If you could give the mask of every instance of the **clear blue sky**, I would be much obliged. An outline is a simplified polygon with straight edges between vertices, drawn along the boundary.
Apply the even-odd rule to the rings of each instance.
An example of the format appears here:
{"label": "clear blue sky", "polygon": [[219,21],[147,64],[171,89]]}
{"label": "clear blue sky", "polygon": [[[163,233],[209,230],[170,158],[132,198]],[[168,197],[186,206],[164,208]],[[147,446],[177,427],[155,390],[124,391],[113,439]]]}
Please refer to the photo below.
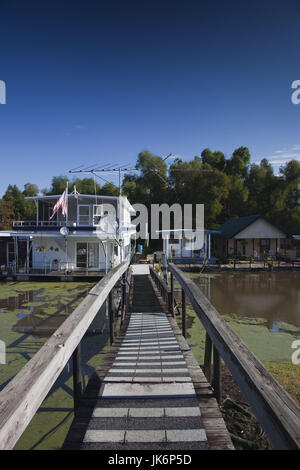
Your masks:
{"label": "clear blue sky", "polygon": [[0,0],[0,79],[7,83],[7,105],[0,105],[0,153],[1,157],[0,190],[1,196],[9,183],[16,184],[22,189],[25,182],[36,183],[40,188],[49,187],[52,176],[67,174],[68,170],[81,164],[104,163],[135,164],[138,153],[146,148],[157,154],[166,155],[171,152],[187,160],[198,154],[206,147],[222,151],[229,157],[238,146],[249,146],[253,162],[267,156],[276,167],[290,158],[300,159],[300,106],[291,103],[291,82],[300,78],[299,46],[300,42],[300,5],[298,0],[276,1],[217,1],[211,2],[191,1],[109,1],[34,1]]}

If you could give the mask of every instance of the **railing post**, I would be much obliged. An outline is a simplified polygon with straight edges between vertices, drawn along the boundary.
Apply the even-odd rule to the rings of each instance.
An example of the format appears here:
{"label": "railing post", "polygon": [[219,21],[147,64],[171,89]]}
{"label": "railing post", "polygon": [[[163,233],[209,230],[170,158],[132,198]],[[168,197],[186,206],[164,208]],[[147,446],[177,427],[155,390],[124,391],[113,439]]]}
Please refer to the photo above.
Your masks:
{"label": "railing post", "polygon": [[112,345],[114,341],[114,321],[113,317],[112,300],[112,292],[111,290],[108,296],[108,306],[109,324],[110,340],[110,344]]}
{"label": "railing post", "polygon": [[175,316],[174,313],[174,278],[172,272],[171,274],[170,283],[171,285],[171,289],[169,295],[169,310],[170,314],[174,317]]}
{"label": "railing post", "polygon": [[82,384],[81,361],[81,343],[79,343],[72,355],[73,377],[73,391],[74,409],[74,413],[76,414],[78,410],[80,398],[81,398],[82,388]]}
{"label": "railing post", "polygon": [[122,296],[121,313],[121,324],[122,324],[124,319],[125,313],[126,295],[126,274],[125,272],[122,276]]}
{"label": "railing post", "polygon": [[204,367],[204,374],[208,382],[210,383],[211,379],[211,367],[212,347],[212,342],[210,337],[206,332],[205,344],[205,348]]}
{"label": "railing post", "polygon": [[216,399],[219,404],[221,401],[222,392],[221,381],[221,363],[220,356],[217,350],[214,345],[213,350],[213,386]]}
{"label": "railing post", "polygon": [[182,296],[181,295],[182,299],[182,334],[185,339],[186,335],[186,298],[184,289],[183,288],[181,292]]}

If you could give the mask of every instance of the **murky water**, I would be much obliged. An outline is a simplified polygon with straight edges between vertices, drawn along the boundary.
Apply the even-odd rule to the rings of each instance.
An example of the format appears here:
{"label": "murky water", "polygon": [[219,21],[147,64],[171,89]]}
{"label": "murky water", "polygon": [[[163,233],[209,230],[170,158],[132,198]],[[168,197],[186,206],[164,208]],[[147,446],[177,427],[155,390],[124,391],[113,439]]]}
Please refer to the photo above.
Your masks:
{"label": "murky water", "polygon": [[242,318],[263,318],[267,327],[271,330],[276,332],[281,331],[277,324],[283,322],[288,323],[300,328],[300,272],[264,272],[260,273],[228,273],[218,274],[206,277],[202,276],[193,278],[219,312],[225,315]]}
{"label": "murky water", "polygon": [[[0,364],[0,391],[19,372],[83,299],[86,293],[95,284],[88,282],[11,282],[7,283],[0,283],[0,340],[5,344],[5,364]],[[72,362],[71,359],[49,393],[38,412],[16,446],[17,449],[55,449],[61,446],[73,418],[73,407]],[[107,321],[103,307],[91,325],[91,329],[95,329],[103,334],[85,338],[82,342],[83,374],[83,381],[85,385],[101,359],[101,351],[107,342],[108,336]],[[1,358],[3,363],[4,354],[2,350]]]}
{"label": "murky water", "polygon": [[[291,363],[292,347],[293,340],[300,338],[300,272],[294,272],[290,272],[231,273],[201,274],[189,273],[189,275],[211,301],[217,310],[251,350],[261,361],[270,362],[276,362],[285,361]],[[190,337],[189,342],[194,347],[193,351],[199,362],[203,361],[204,345],[204,331],[199,320],[191,309],[189,309],[187,329]]]}

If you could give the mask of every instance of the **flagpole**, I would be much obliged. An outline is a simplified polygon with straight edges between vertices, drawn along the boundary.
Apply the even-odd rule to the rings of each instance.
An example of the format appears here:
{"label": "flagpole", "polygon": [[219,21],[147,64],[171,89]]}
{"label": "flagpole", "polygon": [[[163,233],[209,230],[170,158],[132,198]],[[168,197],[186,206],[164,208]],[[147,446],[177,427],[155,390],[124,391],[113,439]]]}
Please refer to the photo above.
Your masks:
{"label": "flagpole", "polygon": [[66,218],[65,223],[67,227],[68,217],[68,185],[67,183],[66,190]]}
{"label": "flagpole", "polygon": [[[65,222],[67,228],[68,216],[68,184],[67,182],[66,191],[66,209]],[[67,246],[68,246],[67,241],[67,234],[65,237],[65,241],[66,259],[66,272],[68,272],[68,263]]]}

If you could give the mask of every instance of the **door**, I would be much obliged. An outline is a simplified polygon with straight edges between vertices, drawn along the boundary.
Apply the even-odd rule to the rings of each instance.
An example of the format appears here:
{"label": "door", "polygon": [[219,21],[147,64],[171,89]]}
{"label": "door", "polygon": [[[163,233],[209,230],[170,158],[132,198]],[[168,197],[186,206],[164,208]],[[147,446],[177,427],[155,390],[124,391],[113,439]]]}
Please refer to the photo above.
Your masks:
{"label": "door", "polygon": [[11,266],[15,263],[16,257],[16,255],[15,250],[16,246],[14,241],[11,241],[7,243],[7,266]]}
{"label": "door", "polygon": [[263,254],[267,255],[269,253],[270,249],[270,239],[260,239],[260,253]]}
{"label": "door", "polygon": [[95,269],[99,269],[99,243],[95,242],[78,242],[76,246],[76,268]]}

